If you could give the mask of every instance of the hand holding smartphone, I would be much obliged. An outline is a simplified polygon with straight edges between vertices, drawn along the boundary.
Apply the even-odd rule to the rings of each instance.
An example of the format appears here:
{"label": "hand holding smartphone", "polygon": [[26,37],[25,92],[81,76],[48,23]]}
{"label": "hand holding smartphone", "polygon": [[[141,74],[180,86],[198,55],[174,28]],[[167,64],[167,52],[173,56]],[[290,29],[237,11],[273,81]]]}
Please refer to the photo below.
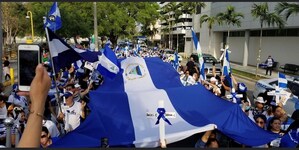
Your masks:
{"label": "hand holding smartphone", "polygon": [[40,46],[38,45],[34,45],[22,44],[18,46],[18,86],[20,91],[30,91],[30,85],[35,75],[35,71],[36,67],[40,62]]}

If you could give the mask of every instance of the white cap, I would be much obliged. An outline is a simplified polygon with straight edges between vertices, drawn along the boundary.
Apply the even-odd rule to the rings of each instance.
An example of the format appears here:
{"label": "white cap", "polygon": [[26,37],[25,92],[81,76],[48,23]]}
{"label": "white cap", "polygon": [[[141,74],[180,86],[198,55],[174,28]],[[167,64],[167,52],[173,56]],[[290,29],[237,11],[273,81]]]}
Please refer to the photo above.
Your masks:
{"label": "white cap", "polygon": [[264,97],[258,97],[253,101],[257,102],[262,103],[264,104],[265,102],[263,98]]}
{"label": "white cap", "polygon": [[79,85],[78,83],[74,85],[76,89],[77,88],[80,87],[80,83]]}
{"label": "white cap", "polygon": [[211,77],[210,80],[210,82],[216,82],[218,80],[214,77]]}

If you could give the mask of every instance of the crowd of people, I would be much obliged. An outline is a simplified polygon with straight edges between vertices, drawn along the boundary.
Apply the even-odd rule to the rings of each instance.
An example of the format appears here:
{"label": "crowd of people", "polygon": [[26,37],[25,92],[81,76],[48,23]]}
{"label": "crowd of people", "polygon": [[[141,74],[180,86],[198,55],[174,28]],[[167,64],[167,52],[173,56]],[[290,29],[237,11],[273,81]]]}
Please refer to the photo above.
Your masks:
{"label": "crowd of people", "polygon": [[[89,103],[89,92],[96,89],[104,82],[104,78],[98,71],[84,68],[84,65],[78,66],[73,64],[61,70],[54,75],[50,64],[46,62],[43,66],[39,65],[36,70],[36,76],[32,82],[30,94],[22,94],[18,89],[17,83],[13,85],[10,95],[5,95],[3,83],[0,87],[0,145],[5,145],[6,139],[6,131],[3,120],[9,116],[15,119],[12,131],[11,142],[13,147],[16,146],[17,139],[21,136],[20,147],[34,147],[38,145],[44,149],[49,146],[61,137],[75,129],[88,117],[90,110],[87,104]],[[258,147],[280,147],[283,135],[294,129],[298,128],[297,122],[298,118],[293,117],[289,117],[283,109],[282,103],[276,104],[270,103],[273,99],[264,99],[264,97],[257,97],[252,105],[247,95],[247,88],[245,84],[237,82],[233,75],[225,76],[216,73],[215,64],[213,64],[212,74],[207,74],[207,70],[205,70],[206,80],[201,80],[198,65],[194,62],[194,58],[190,57],[186,65],[183,65],[181,61],[177,70],[180,76],[180,80],[184,86],[188,86],[201,84],[206,87],[209,91],[226,100],[239,104],[245,114],[262,129],[275,133],[280,134],[280,138],[276,139],[269,143]],[[220,147],[247,147],[238,143],[229,138],[216,129],[203,133],[202,137],[196,142],[195,147],[209,147],[213,148]],[[115,50],[117,58],[137,57],[159,57],[165,62],[174,64],[175,59],[169,57],[163,50],[146,49],[142,50],[131,49],[126,51],[120,50]],[[39,142],[27,145],[26,142],[33,138],[38,138]],[[30,132],[39,133],[38,136],[27,137]],[[37,130],[39,125],[34,124],[33,120],[41,122],[41,128]],[[83,65],[85,60],[80,60]],[[46,79],[45,71],[49,78]],[[229,99],[226,95],[232,95]],[[235,95],[243,95],[239,97]],[[281,102],[285,99],[282,98]]]}

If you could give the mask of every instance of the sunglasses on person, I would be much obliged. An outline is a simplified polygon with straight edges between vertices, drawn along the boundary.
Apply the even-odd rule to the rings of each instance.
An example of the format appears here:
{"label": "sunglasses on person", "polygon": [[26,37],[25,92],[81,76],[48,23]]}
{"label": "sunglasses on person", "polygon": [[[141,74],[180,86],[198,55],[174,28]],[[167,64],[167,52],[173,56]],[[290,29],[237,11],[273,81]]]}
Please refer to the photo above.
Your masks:
{"label": "sunglasses on person", "polygon": [[264,122],[262,121],[256,121],[257,124],[264,124]]}
{"label": "sunglasses on person", "polygon": [[43,138],[47,137],[47,135],[41,135],[41,138]]}

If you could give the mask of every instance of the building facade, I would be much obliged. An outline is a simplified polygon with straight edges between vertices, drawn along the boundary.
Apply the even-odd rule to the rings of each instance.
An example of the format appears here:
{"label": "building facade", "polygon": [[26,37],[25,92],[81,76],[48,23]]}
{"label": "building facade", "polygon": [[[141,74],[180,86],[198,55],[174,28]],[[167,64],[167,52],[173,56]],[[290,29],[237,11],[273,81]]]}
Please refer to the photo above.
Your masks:
{"label": "building facade", "polygon": [[[219,13],[226,11],[228,5],[234,6],[236,12],[240,12],[245,16],[241,21],[241,27],[234,26],[230,26],[229,48],[232,52],[230,55],[230,61],[242,64],[245,66],[250,65],[255,66],[257,63],[257,59],[259,47],[260,35],[260,23],[258,18],[254,18],[251,14],[252,5],[255,3],[259,4],[261,2],[206,2],[206,7],[201,9],[198,14],[181,14],[179,23],[174,23],[173,12],[166,13],[169,17],[168,19],[172,21],[169,25],[166,21],[160,20],[161,30],[161,41],[162,47],[176,49],[178,44],[179,52],[184,52],[187,56],[196,51],[193,43],[191,31],[192,26],[199,39],[203,53],[208,53],[213,55],[217,58],[219,58],[222,52],[220,51],[227,42],[227,36],[228,26],[221,26],[216,23],[212,26],[211,35],[209,35],[209,30],[206,23],[203,23],[201,28],[200,25],[200,17],[205,14],[209,16],[214,16]],[[291,15],[288,19],[284,28],[280,30],[275,26],[269,26],[264,23],[261,50],[261,58],[260,62],[264,62],[270,54],[278,64],[278,66],[286,63],[299,64],[299,54],[297,54],[299,46],[299,15]],[[268,2],[270,12],[273,12],[275,7],[279,2]],[[158,2],[161,8],[167,5],[170,2]],[[166,28],[170,28],[170,34],[162,32]]]}
{"label": "building facade", "polygon": [[[254,18],[251,14],[252,6],[255,2],[208,2],[207,7],[202,10],[201,14],[195,16],[194,22],[195,26],[194,27],[195,31],[200,33],[200,37],[199,39],[203,52],[212,54],[217,58],[219,58],[221,53],[220,49],[226,44],[228,27],[226,26],[220,26],[216,23],[213,27],[211,36],[209,37],[207,25],[204,23],[200,29],[199,26],[199,19],[204,13],[210,16],[214,16],[220,12],[224,12],[229,4],[235,7],[235,11],[243,13],[245,19],[241,19],[241,27],[234,26],[230,26],[229,48],[232,52],[230,55],[230,61],[242,64],[244,66],[251,65],[255,66],[257,63],[257,59],[259,47],[260,33],[260,24],[259,19]],[[288,19],[284,28],[280,30],[275,26],[269,26],[264,23],[261,50],[261,62],[264,62],[270,54],[278,64],[278,66],[286,63],[299,64],[299,55],[298,51],[299,45],[299,15],[291,15]],[[187,50],[195,51],[192,41],[186,41],[185,53],[191,53]],[[270,12],[273,12],[275,7],[279,2],[268,2]],[[191,37],[191,33],[187,32],[187,36]]]}
{"label": "building facade", "polygon": [[[184,52],[185,46],[185,41],[187,40],[186,33],[190,31],[193,25],[193,15],[189,14],[183,14],[179,16],[179,20],[175,20],[173,11],[168,12],[164,13],[166,20],[159,20],[161,26],[160,30],[161,38],[161,47],[164,48],[174,49],[174,50],[178,49],[179,52]],[[161,10],[169,4],[171,2],[159,2],[159,3]],[[177,4],[179,3],[178,1]]]}

